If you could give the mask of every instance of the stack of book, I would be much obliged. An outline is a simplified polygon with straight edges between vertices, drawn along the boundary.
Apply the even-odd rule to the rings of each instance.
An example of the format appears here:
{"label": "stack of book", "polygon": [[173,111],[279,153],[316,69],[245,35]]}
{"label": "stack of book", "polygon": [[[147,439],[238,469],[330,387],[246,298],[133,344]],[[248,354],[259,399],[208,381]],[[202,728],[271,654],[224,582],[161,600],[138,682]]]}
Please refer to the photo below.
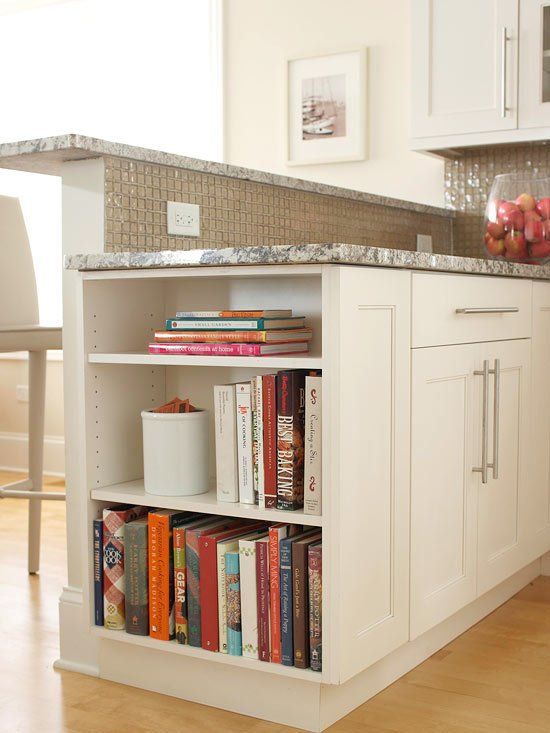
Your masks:
{"label": "stack of book", "polygon": [[305,317],[291,315],[293,310],[217,310],[215,311],[191,311],[177,312],[174,318],[167,319],[165,330],[154,332],[154,343],[149,344],[149,354],[173,354],[227,356],[256,356],[307,353],[313,330],[305,326]]}
{"label": "stack of book", "polygon": [[304,509],[305,514],[321,515],[321,455],[322,379],[321,372],[302,370],[285,370],[277,373],[257,376],[249,382],[214,386],[217,493],[219,501],[239,502],[284,510]]}
{"label": "stack of book", "polygon": [[168,641],[172,640],[207,650],[320,671],[322,667],[322,534],[319,528],[281,523],[276,524],[164,509],[151,510],[140,506],[120,505],[103,510],[102,518],[93,521],[95,624],[106,628]]}

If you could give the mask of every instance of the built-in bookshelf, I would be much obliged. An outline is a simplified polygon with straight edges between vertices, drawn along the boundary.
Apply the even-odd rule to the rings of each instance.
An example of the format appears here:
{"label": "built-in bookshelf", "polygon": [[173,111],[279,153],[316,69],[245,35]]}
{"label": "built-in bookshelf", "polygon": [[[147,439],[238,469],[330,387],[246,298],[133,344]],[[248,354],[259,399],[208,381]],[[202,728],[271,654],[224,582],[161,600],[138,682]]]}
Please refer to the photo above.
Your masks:
{"label": "built-in bookshelf", "polygon": [[264,356],[256,357],[212,356],[162,355],[156,355],[143,352],[129,353],[90,353],[87,360],[92,364],[113,364],[167,366],[200,366],[233,368],[238,367],[250,369],[322,369],[322,355],[310,354],[306,356]]}

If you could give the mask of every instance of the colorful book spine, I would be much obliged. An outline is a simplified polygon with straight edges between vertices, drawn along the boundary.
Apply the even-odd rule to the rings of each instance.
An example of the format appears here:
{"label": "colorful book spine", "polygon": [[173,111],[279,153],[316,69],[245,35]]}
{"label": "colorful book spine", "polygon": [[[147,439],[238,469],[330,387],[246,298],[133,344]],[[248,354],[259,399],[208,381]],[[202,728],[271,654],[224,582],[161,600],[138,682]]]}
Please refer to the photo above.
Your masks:
{"label": "colorful book spine", "polygon": [[121,505],[115,509],[103,509],[103,559],[104,581],[104,627],[118,631],[125,628],[125,573],[124,550],[125,523],[133,520],[147,512],[146,507]]}
{"label": "colorful book spine", "polygon": [[299,370],[278,372],[277,378],[277,508],[284,510],[295,510],[303,507],[304,484],[304,433],[305,411],[304,395],[305,391],[305,373]]}
{"label": "colorful book spine", "polygon": [[253,331],[249,330],[239,331],[174,331],[170,330],[160,331],[155,331],[154,338],[155,342],[196,342],[263,343],[284,343],[288,341],[309,341],[312,337],[312,331],[309,327],[296,329],[276,331]]}
{"label": "colorful book spine", "polygon": [[239,329],[240,330],[267,330],[289,328],[298,328],[303,326],[304,318],[299,316],[281,319],[277,318],[254,318],[250,319],[242,318],[215,318],[211,319],[203,318],[188,318],[166,319],[166,330],[219,330],[226,331]]}
{"label": "colorful book spine", "polygon": [[306,376],[305,383],[305,445],[304,468],[304,513],[310,515],[321,515],[322,475],[322,378],[318,376]]}
{"label": "colorful book spine", "polygon": [[242,624],[242,652],[243,656],[254,659],[258,659],[258,628],[257,605],[256,558],[256,540],[250,539],[240,539],[239,544]]}
{"label": "colorful book spine", "polygon": [[174,589],[173,550],[173,523],[175,518],[182,518],[186,515],[172,510],[149,511],[148,533],[149,571],[150,637],[162,640],[169,640],[175,638]]}
{"label": "colorful book spine", "polygon": [[254,449],[253,453],[254,457],[254,486],[258,504],[261,508],[265,508],[264,456],[263,421],[263,381],[262,376],[257,376],[252,381],[252,389],[254,394],[253,401],[254,410],[253,408]]}
{"label": "colorful book spine", "polygon": [[292,310],[282,309],[274,310],[217,310],[209,311],[178,311],[176,314],[176,319],[183,318],[247,318],[251,319],[262,318],[290,318],[292,315]]}
{"label": "colorful book spine", "polygon": [[218,594],[218,626],[219,652],[228,654],[227,633],[227,606],[226,583],[226,552],[238,552],[239,541],[236,539],[226,542],[220,542],[217,546],[217,572]]}
{"label": "colorful book spine", "polygon": [[239,494],[240,503],[254,504],[253,460],[252,455],[252,437],[251,392],[250,383],[241,383],[236,385],[237,440]]}
{"label": "colorful book spine", "polygon": [[263,443],[265,508],[276,508],[277,504],[277,418],[276,395],[276,376],[272,374],[262,376],[263,396]]}
{"label": "colorful book spine", "polygon": [[270,662],[270,639],[269,616],[269,553],[268,549],[269,537],[259,539],[256,543],[256,564],[257,586],[257,606],[258,628],[258,656],[261,661]]}
{"label": "colorful book spine", "polygon": [[309,596],[309,631],[310,665],[312,670],[317,671],[322,671],[322,543],[310,545],[308,552],[308,574]]}
{"label": "colorful book spine", "polygon": [[292,545],[292,570],[293,622],[294,660],[294,666],[303,669],[309,667],[310,660],[309,655],[309,610],[308,587],[308,547],[321,539],[320,533],[295,541]]}
{"label": "colorful book spine", "polygon": [[148,582],[148,520],[146,516],[126,524],[125,531],[126,579],[126,632],[131,634],[147,636],[149,631]]}
{"label": "colorful book spine", "polygon": [[282,659],[281,636],[281,616],[280,575],[280,562],[279,551],[280,541],[288,536],[290,526],[285,524],[279,524],[269,527],[269,601],[271,661],[274,663],[281,663]]}
{"label": "colorful book spine", "polygon": [[174,577],[174,610],[175,636],[178,643],[183,644],[188,644],[188,639],[187,605],[186,570],[185,535],[186,531],[186,527],[174,527],[173,531]]}
{"label": "colorful book spine", "polygon": [[217,493],[218,501],[239,502],[239,482],[237,448],[237,425],[236,394],[235,385],[214,385],[215,424],[216,471]]}
{"label": "colorful book spine", "polygon": [[280,541],[280,573],[281,635],[281,663],[286,666],[293,666],[294,662],[293,631],[293,610],[292,587],[292,538],[287,538]]}
{"label": "colorful book spine", "polygon": [[304,352],[308,352],[308,342],[295,342],[265,345],[259,344],[219,343],[150,343],[147,350],[151,354],[171,354],[217,356],[241,356],[254,357],[279,354]]}
{"label": "colorful book spine", "polygon": [[228,552],[226,555],[226,587],[227,609],[227,632],[228,654],[236,656],[242,656],[242,646],[240,592],[239,552]]}
{"label": "colorful book spine", "polygon": [[104,600],[103,577],[103,519],[93,519],[93,560],[94,582],[94,620],[96,626],[104,626]]}

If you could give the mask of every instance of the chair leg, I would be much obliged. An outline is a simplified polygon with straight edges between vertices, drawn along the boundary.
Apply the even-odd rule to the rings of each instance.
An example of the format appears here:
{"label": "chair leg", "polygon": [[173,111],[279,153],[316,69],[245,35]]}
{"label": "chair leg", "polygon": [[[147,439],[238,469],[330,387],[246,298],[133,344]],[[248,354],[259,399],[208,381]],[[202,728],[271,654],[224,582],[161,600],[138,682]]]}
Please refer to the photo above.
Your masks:
{"label": "chair leg", "polygon": [[[43,480],[44,421],[45,411],[46,360],[46,351],[34,351],[29,353],[29,415],[28,426],[29,440],[28,447],[29,477],[31,484],[31,490],[38,491],[42,490]],[[40,560],[41,508],[42,502],[39,500],[29,500],[28,546],[28,570],[31,575],[39,571]]]}

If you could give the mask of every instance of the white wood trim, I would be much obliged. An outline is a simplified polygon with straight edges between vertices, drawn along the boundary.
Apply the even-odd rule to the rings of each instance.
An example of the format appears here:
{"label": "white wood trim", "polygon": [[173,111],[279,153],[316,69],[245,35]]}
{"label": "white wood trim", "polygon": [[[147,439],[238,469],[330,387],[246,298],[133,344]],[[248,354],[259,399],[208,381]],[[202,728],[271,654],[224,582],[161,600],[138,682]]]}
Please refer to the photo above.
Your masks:
{"label": "white wood trim", "polygon": [[[0,352],[0,361],[28,361],[28,351],[21,351],[19,352]],[[47,350],[47,362],[63,362],[63,352],[60,350]]]}
{"label": "white wood trim", "polygon": [[[28,437],[27,433],[7,432],[0,432],[0,469],[7,471],[24,472],[28,471]],[[63,477],[65,473],[65,442],[63,436],[48,436],[44,437],[44,474],[48,476]]]}
{"label": "white wood trim", "polygon": [[90,353],[87,360],[91,364],[123,364],[169,366],[183,366],[242,367],[254,369],[322,369],[322,358],[318,356],[293,356],[292,354],[276,356],[246,357],[220,356],[200,356],[177,354],[120,353]]}

